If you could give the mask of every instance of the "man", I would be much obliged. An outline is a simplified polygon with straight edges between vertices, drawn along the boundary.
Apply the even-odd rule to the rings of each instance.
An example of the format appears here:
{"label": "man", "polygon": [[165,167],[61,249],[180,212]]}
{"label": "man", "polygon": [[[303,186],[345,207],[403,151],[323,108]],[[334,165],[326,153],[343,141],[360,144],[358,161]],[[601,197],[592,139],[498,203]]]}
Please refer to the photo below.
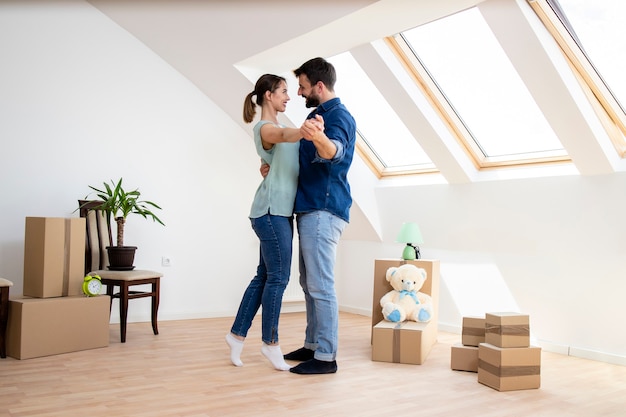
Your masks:
{"label": "man", "polygon": [[[356,122],[334,92],[336,74],[333,65],[322,58],[314,58],[301,65],[294,73],[299,82],[298,94],[306,99],[306,107],[315,108],[300,129],[304,139],[300,144],[299,159],[300,167],[295,209],[300,248],[300,284],[305,294],[307,325],[303,347],[283,356],[288,360],[302,361],[297,366],[290,368],[291,372],[299,374],[322,374],[337,372],[336,358],[338,343],[338,307],[334,283],[334,270],[337,244],[342,233],[349,220],[349,212],[352,202],[347,176],[353,157],[356,139]],[[323,130],[319,129],[323,121]]]}

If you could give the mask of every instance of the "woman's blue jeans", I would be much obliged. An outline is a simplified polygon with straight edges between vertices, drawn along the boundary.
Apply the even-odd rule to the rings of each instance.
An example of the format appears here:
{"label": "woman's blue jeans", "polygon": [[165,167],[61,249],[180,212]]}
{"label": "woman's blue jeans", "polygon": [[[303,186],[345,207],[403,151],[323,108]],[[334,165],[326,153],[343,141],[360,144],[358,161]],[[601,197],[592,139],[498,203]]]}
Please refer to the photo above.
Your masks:
{"label": "woman's blue jeans", "polygon": [[262,306],[262,340],[267,344],[278,344],[278,325],[284,291],[289,281],[292,256],[293,234],[293,217],[267,215],[251,220],[252,227],[260,241],[260,259],[256,274],[247,287],[242,298],[231,332],[237,336],[245,337],[260,306]]}
{"label": "woman's blue jeans", "polygon": [[337,245],[347,222],[329,212],[320,210],[304,214],[297,214],[297,222],[300,250],[299,268],[300,272],[300,283],[305,295],[307,325],[305,335],[304,347],[315,351],[314,357],[319,360],[326,361],[333,361],[336,357],[338,345],[338,307],[335,289],[334,272]]}

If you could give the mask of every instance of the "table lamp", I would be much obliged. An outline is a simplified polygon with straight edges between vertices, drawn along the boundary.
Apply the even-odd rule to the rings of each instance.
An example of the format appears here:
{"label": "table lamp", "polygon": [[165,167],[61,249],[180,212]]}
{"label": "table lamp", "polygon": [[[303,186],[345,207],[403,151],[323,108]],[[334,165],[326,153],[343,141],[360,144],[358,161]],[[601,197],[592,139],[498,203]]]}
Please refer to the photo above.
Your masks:
{"label": "table lamp", "polygon": [[406,243],[402,256],[402,259],[407,260],[414,260],[420,258],[420,252],[418,244],[423,243],[422,235],[418,225],[415,223],[408,222],[403,224],[396,240],[397,242]]}

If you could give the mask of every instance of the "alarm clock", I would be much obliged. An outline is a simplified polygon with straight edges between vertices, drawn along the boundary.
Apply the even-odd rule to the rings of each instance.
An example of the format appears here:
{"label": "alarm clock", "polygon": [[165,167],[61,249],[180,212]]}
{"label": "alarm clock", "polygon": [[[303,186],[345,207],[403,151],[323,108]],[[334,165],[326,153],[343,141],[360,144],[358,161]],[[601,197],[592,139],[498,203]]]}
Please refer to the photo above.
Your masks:
{"label": "alarm clock", "polygon": [[101,291],[102,287],[101,276],[93,274],[95,275],[89,275],[85,276],[83,284],[82,289],[85,295],[90,297],[99,295]]}

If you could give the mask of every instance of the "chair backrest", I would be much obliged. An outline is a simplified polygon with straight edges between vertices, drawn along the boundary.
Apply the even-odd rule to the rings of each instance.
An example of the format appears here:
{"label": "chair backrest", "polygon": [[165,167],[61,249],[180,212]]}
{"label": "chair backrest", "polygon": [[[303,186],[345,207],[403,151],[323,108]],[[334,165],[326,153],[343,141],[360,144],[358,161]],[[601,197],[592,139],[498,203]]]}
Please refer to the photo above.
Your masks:
{"label": "chair backrest", "polygon": [[105,269],[109,265],[108,254],[106,248],[108,246],[112,246],[112,239],[110,221],[107,211],[94,209],[102,203],[98,201],[79,200],[79,207],[80,217],[86,218],[86,237],[85,260],[85,274],[95,270]]}

